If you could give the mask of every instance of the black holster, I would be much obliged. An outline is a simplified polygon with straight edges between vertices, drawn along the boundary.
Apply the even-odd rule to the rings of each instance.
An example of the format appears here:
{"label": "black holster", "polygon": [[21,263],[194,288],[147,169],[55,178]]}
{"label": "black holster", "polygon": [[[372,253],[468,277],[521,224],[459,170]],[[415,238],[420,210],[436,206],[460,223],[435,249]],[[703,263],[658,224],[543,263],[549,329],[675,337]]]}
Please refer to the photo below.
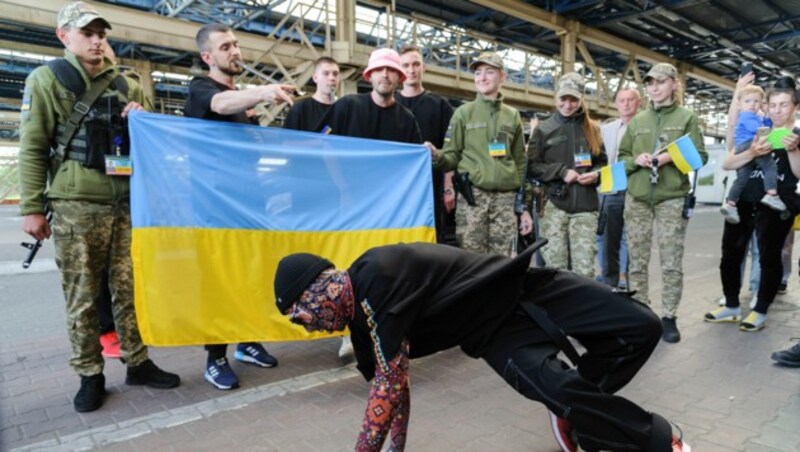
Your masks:
{"label": "black holster", "polygon": [[472,206],[476,205],[473,192],[472,184],[469,179],[469,173],[458,173],[457,171],[454,175],[453,180],[454,187],[464,198],[467,202],[468,205]]}

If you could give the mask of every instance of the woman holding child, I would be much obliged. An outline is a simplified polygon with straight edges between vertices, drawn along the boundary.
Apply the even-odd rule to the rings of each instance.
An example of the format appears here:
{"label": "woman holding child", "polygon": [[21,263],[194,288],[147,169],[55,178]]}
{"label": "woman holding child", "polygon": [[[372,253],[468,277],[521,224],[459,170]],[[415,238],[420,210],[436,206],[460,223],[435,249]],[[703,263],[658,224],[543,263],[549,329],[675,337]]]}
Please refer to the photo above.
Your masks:
{"label": "woman holding child", "polygon": [[[747,175],[746,184],[736,205],[740,222],[736,224],[726,221],[723,232],[720,271],[726,305],[705,314],[705,321],[716,323],[741,321],[742,313],[739,303],[739,293],[741,286],[741,274],[740,265],[745,256],[748,241],[755,229],[760,253],[761,275],[756,305],[747,317],[739,323],[739,330],[751,332],[764,329],[768,309],[775,297],[782,277],[781,251],[786,237],[792,226],[794,217],[800,213],[800,195],[794,193],[800,172],[800,153],[798,149],[800,138],[792,132],[773,145],[765,137],[756,136],[747,148],[738,153],[730,152],[722,166],[729,170],[745,167],[759,157],[771,155],[777,167],[777,183],[776,192],[786,209],[781,211],[762,201],[769,191],[765,186],[763,171],[752,171]],[[768,117],[774,130],[783,128],[791,130],[794,124],[794,116],[800,102],[800,94],[792,77],[782,77],[767,92],[766,100]]]}
{"label": "woman holding child", "polygon": [[599,179],[597,170],[607,163],[598,124],[590,118],[584,99],[584,79],[575,72],[563,75],[558,82],[555,102],[557,111],[535,129],[529,150],[528,176],[539,179],[547,184],[549,201],[545,206],[541,232],[550,242],[541,250],[546,264],[551,267],[571,270],[580,275],[593,279],[595,274],[595,262],[597,251],[597,228],[599,204],[596,188]]}

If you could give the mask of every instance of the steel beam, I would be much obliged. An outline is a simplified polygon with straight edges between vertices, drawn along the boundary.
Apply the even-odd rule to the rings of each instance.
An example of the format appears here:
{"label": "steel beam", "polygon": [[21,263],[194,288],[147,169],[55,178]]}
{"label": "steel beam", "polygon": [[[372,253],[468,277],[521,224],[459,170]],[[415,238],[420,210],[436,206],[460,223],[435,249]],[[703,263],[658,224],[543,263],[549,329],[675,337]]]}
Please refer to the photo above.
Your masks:
{"label": "steel beam", "polygon": [[[595,28],[585,26],[580,23],[541,9],[518,0],[469,0],[473,3],[496,10],[508,15],[525,20],[531,23],[554,31],[559,34],[572,30],[577,30],[577,39],[614,51],[623,55],[635,55],[640,59],[650,63],[665,62],[676,63],[667,56]],[[713,85],[731,90],[735,87],[735,83],[711,72],[687,63],[687,75]]]}
{"label": "steel beam", "polygon": [[[91,3],[113,26],[111,33],[112,38],[192,52],[196,52],[195,35],[202,25],[183,20],[159,16],[152,13],[101,3]],[[315,58],[311,49],[301,44],[287,42],[239,31],[237,35],[244,59],[252,61],[261,56],[265,48],[270,47],[272,52],[287,66],[292,67]],[[62,0],[38,0],[32,3],[28,0],[0,0],[0,8],[3,12],[4,19],[32,25],[54,28],[57,14],[64,4]]]}

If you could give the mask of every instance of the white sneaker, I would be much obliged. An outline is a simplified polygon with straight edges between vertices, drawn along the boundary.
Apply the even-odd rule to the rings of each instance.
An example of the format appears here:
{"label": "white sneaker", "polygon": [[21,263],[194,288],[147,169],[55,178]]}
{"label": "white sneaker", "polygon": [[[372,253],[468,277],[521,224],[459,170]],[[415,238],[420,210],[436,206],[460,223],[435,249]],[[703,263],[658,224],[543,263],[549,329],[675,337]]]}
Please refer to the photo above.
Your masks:
{"label": "white sneaker", "polygon": [[740,219],[737,207],[730,205],[726,203],[719,209],[724,218],[727,223],[734,224],[740,224]]}
{"label": "white sneaker", "polygon": [[354,352],[351,340],[349,336],[342,337],[342,342],[340,348],[338,352],[338,358],[346,358],[352,356]]}
{"label": "white sneaker", "polygon": [[756,294],[754,294],[749,304],[749,306],[751,310],[754,309],[757,303],[758,299]]}
{"label": "white sneaker", "polygon": [[724,295],[718,302],[718,305],[721,306],[725,306],[726,304],[726,299]]}
{"label": "white sneaker", "polygon": [[759,201],[763,204],[769,207],[774,210],[779,211],[786,211],[786,206],[783,202],[778,195],[771,195],[767,194]]}

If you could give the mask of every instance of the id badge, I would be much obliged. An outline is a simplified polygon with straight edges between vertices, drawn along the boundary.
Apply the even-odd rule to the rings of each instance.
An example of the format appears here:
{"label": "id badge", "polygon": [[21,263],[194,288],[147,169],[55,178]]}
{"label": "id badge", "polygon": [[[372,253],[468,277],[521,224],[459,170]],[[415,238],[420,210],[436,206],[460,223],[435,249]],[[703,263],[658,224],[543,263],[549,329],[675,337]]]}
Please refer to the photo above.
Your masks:
{"label": "id badge", "polygon": [[490,156],[494,158],[499,158],[504,157],[507,155],[505,143],[494,141],[490,143],[488,148]]}
{"label": "id badge", "polygon": [[584,152],[576,152],[574,155],[574,164],[575,168],[582,168],[591,167],[591,154]]}
{"label": "id badge", "polygon": [[125,156],[105,155],[105,167],[106,169],[105,174],[113,176],[131,176],[133,171],[132,162],[129,156]]}

